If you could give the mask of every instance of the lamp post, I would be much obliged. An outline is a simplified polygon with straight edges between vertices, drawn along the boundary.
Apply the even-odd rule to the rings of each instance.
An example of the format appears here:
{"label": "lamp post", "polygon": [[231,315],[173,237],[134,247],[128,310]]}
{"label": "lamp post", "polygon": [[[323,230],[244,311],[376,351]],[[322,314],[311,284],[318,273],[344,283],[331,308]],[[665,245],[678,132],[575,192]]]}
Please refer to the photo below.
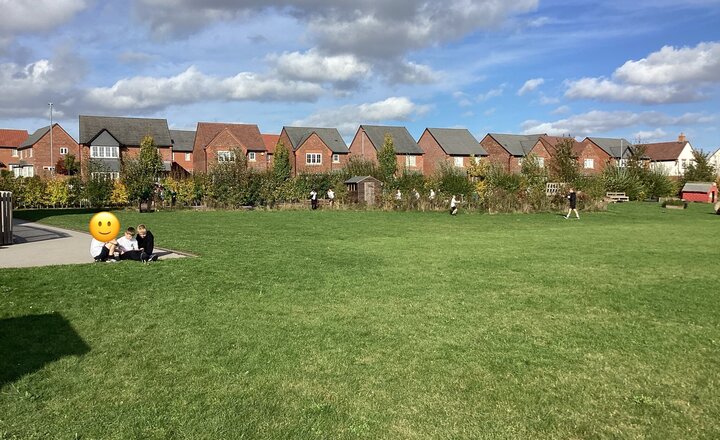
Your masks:
{"label": "lamp post", "polygon": [[50,110],[50,171],[51,175],[54,174],[55,168],[54,170],[53,157],[53,104],[54,103],[50,102],[48,103]]}

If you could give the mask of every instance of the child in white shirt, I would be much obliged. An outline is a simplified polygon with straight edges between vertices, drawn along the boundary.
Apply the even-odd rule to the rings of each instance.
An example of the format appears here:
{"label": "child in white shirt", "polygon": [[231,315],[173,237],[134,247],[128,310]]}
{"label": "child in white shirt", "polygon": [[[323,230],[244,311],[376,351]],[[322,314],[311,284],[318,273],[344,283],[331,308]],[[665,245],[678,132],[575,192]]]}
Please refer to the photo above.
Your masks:
{"label": "child in white shirt", "polygon": [[133,227],[129,227],[125,232],[123,236],[117,239],[117,246],[120,253],[120,260],[131,260],[142,261],[142,254],[139,249],[137,240],[135,238],[136,231]]}

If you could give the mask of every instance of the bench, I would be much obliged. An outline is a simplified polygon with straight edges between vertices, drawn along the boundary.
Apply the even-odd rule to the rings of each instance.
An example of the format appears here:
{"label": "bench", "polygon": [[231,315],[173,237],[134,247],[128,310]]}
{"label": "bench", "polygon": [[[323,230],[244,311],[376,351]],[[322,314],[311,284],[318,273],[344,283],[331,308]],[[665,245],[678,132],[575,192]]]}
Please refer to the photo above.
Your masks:
{"label": "bench", "polygon": [[607,192],[606,194],[606,198],[610,200],[612,203],[623,202],[627,202],[630,200],[628,196],[623,192]]}

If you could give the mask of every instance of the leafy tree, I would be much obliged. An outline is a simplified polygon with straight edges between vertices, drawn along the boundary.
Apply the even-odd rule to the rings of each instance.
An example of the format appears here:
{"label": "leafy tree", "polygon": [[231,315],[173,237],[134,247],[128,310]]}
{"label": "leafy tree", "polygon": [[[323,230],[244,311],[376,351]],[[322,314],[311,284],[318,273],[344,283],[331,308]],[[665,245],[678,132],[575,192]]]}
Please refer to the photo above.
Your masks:
{"label": "leafy tree", "polygon": [[290,154],[289,150],[282,141],[277,144],[273,158],[272,173],[274,180],[279,183],[290,179],[292,171],[290,160]]}
{"label": "leafy tree", "polygon": [[79,170],[79,165],[74,155],[70,154],[66,154],[68,155],[61,156],[56,163],[55,168],[56,174],[62,175],[66,175],[71,176],[77,174]]}
{"label": "leafy tree", "polygon": [[687,165],[682,179],[683,183],[692,182],[714,182],[717,176],[715,167],[709,160],[709,155],[697,150],[693,151],[693,161]]}
{"label": "leafy tree", "polygon": [[58,176],[54,176],[46,181],[46,192],[47,190],[46,199],[47,203],[55,207],[59,205],[63,207],[67,206],[69,199],[69,190],[67,184],[66,179]]}
{"label": "leafy tree", "polygon": [[360,156],[352,156],[348,161],[343,171],[346,177],[361,176],[372,176],[382,181],[378,166],[375,162],[364,158]]}
{"label": "leafy tree", "polygon": [[88,163],[87,179],[83,186],[84,195],[83,199],[87,199],[92,207],[103,207],[108,205],[111,197],[113,186],[113,182],[109,175],[109,168],[97,160],[90,160]]}
{"label": "leafy tree", "polygon": [[386,133],[384,139],[384,144],[377,154],[380,175],[383,182],[388,183],[392,182],[397,171],[397,162],[393,139],[389,133]]}
{"label": "leafy tree", "polygon": [[113,182],[113,186],[110,199],[111,204],[116,206],[120,206],[127,205],[129,201],[128,192],[126,187],[121,180],[117,180]]}
{"label": "leafy tree", "polygon": [[163,161],[151,136],[146,136],[141,143],[139,155],[137,159],[126,159],[123,163],[123,182],[127,189],[128,197],[129,201],[140,204],[149,201],[153,197],[155,185],[163,171]]}
{"label": "leafy tree", "polygon": [[580,175],[579,164],[573,152],[573,139],[568,138],[556,144],[554,153],[549,161],[549,168],[551,178],[557,181],[565,183],[572,183],[576,181]]}

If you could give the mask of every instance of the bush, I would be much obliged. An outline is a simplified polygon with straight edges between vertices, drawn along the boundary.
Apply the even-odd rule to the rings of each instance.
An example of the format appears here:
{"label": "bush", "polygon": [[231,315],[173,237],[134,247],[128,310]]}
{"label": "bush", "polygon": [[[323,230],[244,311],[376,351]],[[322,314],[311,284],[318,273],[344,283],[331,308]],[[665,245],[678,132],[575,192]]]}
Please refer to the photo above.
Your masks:
{"label": "bush", "polygon": [[684,201],[680,199],[667,199],[669,200],[664,200],[661,205],[664,208],[668,206],[681,206],[685,209],[687,208],[688,204]]}

